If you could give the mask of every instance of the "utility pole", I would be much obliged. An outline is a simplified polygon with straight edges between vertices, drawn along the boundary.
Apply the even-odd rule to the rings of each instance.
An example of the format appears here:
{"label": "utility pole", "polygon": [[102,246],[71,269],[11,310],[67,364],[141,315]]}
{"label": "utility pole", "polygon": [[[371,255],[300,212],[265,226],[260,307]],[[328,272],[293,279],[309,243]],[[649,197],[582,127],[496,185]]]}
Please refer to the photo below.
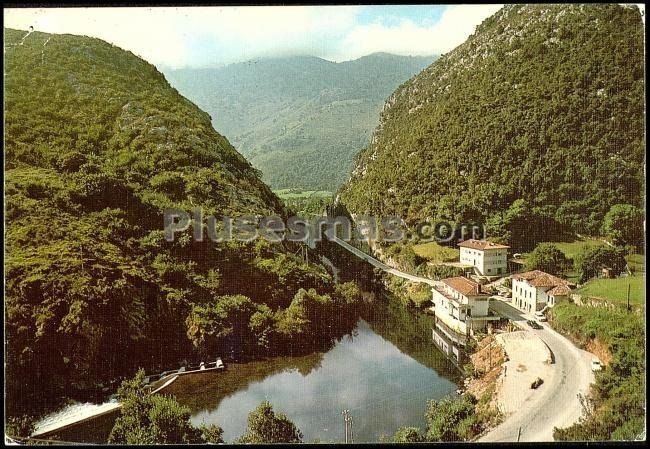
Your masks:
{"label": "utility pole", "polygon": [[630,288],[631,286],[629,282],[628,281],[627,296],[627,309],[629,312],[630,308]]}
{"label": "utility pole", "polygon": [[492,366],[492,359],[491,355],[492,351],[491,352],[493,342],[490,342],[489,346],[488,344],[489,361],[489,370],[491,370]]}
{"label": "utility pole", "polygon": [[520,427],[519,427],[517,440],[518,444],[520,442],[521,432],[522,428]]}
{"label": "utility pole", "polygon": [[344,418],[345,438],[345,442],[346,444],[350,442],[352,443],[354,442],[353,437],[352,425],[353,423],[352,417],[350,414],[349,410],[344,410],[343,409],[342,414]]}

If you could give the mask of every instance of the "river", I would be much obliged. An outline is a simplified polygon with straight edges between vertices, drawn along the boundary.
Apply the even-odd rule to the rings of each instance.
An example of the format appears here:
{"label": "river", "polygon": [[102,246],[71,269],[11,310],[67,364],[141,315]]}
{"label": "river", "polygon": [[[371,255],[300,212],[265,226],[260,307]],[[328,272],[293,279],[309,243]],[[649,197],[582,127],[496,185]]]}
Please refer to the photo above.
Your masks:
{"label": "river", "polygon": [[[456,393],[458,374],[454,367],[435,347],[431,341],[430,317],[410,312],[395,301],[375,303],[371,311],[365,313],[352,333],[343,337],[326,352],[299,357],[282,357],[247,363],[230,364],[225,372],[214,372],[181,377],[164,392],[176,397],[179,402],[191,408],[193,424],[214,423],[223,428],[226,442],[232,442],[245,431],[248,413],[267,399],[277,412],[285,413],[303,433],[305,442],[344,442],[343,409],[349,410],[353,418],[354,442],[378,442],[383,435],[391,435],[401,426],[418,426],[423,429],[426,424],[424,416],[428,399],[439,399]],[[91,429],[72,429],[73,433],[65,436],[72,441],[79,441],[79,435],[86,433]]]}
{"label": "river", "polygon": [[303,433],[305,442],[344,442],[343,409],[349,410],[353,418],[354,442],[378,442],[383,435],[391,435],[401,426],[426,426],[424,415],[427,399],[438,399],[456,393],[458,374],[450,363],[431,343],[430,317],[406,311],[402,305],[394,303],[380,303],[358,323],[353,333],[344,337],[328,351],[303,357],[279,358],[264,362],[231,365],[227,373],[214,373],[210,378],[198,376],[172,385],[169,391],[182,403],[189,405],[193,412],[191,420],[194,424],[213,423],[224,428],[224,440],[232,442],[245,431],[248,413],[264,400],[268,400],[278,412],[285,413]]}

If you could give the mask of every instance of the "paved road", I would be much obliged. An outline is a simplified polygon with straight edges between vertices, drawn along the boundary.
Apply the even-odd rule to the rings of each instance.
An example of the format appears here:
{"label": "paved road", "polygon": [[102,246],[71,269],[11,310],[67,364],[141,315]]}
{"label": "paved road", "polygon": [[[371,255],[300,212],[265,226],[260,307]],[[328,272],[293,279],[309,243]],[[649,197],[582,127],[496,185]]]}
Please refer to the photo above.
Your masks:
{"label": "paved road", "polygon": [[516,324],[538,336],[549,347],[554,357],[553,369],[549,378],[544,380],[544,384],[522,406],[518,411],[507,417],[504,422],[479,440],[483,442],[516,442],[521,427],[520,442],[539,441],[553,441],[553,427],[566,427],[576,422],[583,412],[578,397],[579,393],[584,395],[588,393],[590,384],[594,382],[594,376],[591,370],[591,362],[593,355],[576,347],[568,340],[545,324],[542,330],[532,330],[526,323],[528,317],[507,303],[497,300],[490,300],[490,306],[497,312],[511,319]]}
{"label": "paved road", "polygon": [[330,236],[328,235],[329,240],[338,244],[361,259],[365,260],[372,265],[386,272],[411,281],[421,283],[425,283],[431,286],[441,286],[440,282],[431,279],[413,275],[406,273],[391,267],[376,259],[364,252],[337,237]]}

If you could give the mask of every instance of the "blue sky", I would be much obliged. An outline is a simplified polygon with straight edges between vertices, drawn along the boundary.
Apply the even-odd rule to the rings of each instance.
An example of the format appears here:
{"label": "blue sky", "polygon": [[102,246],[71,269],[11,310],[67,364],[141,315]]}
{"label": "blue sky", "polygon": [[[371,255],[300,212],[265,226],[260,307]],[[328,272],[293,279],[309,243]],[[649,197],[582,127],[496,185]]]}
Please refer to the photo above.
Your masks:
{"label": "blue sky", "polygon": [[398,24],[400,20],[406,19],[411,20],[421,25],[431,25],[439,20],[447,6],[443,5],[379,5],[377,6],[368,6],[362,7],[357,17],[358,23],[363,25],[378,22],[383,22],[384,24],[393,26]]}
{"label": "blue sky", "polygon": [[5,26],[22,29],[32,26],[38,31],[87,35],[100,38],[133,52],[161,68],[200,67],[218,66],[254,58],[297,55],[312,55],[335,61],[351,60],[375,52],[386,52],[404,55],[433,55],[447,52],[463,42],[481,22],[499,9],[500,5],[383,5],[379,6],[323,6],[187,7],[95,8],[49,8],[5,9]]}

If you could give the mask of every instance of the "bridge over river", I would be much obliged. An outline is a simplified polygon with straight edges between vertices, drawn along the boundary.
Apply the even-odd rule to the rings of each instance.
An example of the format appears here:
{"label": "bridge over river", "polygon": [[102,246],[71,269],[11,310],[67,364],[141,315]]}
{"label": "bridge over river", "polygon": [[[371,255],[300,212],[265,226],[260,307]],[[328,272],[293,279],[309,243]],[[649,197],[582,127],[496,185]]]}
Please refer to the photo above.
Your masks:
{"label": "bridge over river", "polygon": [[442,285],[442,283],[431,279],[406,273],[396,269],[380,261],[361,250],[353,246],[339,238],[328,234],[327,236],[329,240],[337,244],[353,254],[357,257],[366,261],[375,267],[380,269],[385,272],[414,282],[423,283],[427,284],[433,287]]}

